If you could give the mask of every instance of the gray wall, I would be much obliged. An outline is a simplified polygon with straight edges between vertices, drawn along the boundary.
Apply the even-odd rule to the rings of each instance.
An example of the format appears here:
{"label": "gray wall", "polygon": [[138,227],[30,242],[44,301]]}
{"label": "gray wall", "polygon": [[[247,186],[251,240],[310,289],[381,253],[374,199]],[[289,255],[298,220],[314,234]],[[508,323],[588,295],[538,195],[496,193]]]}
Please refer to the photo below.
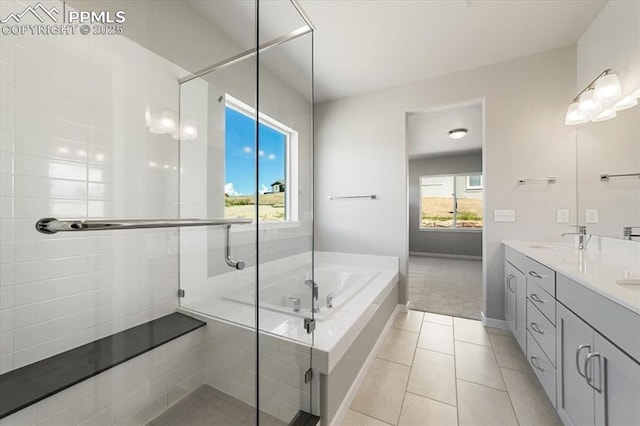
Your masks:
{"label": "gray wall", "polygon": [[420,186],[419,181],[422,176],[465,173],[482,173],[482,152],[447,156],[409,161],[409,252],[414,253],[427,253],[470,256],[482,256],[482,230],[451,230],[433,229],[420,231]]}
{"label": "gray wall", "polygon": [[[316,137],[315,245],[318,250],[399,256],[400,262],[399,302],[407,303],[408,214],[406,113],[477,99],[484,100],[485,136],[483,167],[485,190],[485,216],[492,218],[494,209],[515,209],[517,223],[485,222],[483,248],[485,299],[485,316],[501,320],[504,316],[503,275],[504,271],[502,239],[561,240],[560,234],[567,230],[566,224],[556,224],[556,209],[568,209],[575,218],[576,203],[575,131],[564,124],[567,102],[575,96],[576,78],[576,49],[574,45],[522,58],[321,104],[316,109],[315,133]],[[517,185],[518,178],[557,176],[555,185]],[[328,201],[327,195],[377,194],[377,200]]]}

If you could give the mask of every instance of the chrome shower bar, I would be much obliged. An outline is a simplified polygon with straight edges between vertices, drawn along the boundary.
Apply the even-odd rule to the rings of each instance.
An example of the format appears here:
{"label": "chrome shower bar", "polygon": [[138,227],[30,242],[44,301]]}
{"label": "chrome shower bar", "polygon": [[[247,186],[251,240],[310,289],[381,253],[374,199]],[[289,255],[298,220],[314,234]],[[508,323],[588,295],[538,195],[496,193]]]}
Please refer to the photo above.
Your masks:
{"label": "chrome shower bar", "polygon": [[153,220],[145,219],[123,220],[59,220],[55,218],[42,218],[36,222],[35,226],[38,231],[45,234],[53,234],[59,232],[97,231],[104,230],[131,229],[156,228],[188,227],[199,226],[228,226],[236,224],[248,224],[254,222],[250,219],[161,219]]}

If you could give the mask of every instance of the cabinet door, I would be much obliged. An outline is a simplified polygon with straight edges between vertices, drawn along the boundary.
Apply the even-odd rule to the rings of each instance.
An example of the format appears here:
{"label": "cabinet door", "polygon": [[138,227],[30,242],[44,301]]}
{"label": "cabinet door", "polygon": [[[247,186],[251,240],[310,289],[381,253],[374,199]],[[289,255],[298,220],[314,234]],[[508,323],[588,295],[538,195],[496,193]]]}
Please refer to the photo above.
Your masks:
{"label": "cabinet door", "polygon": [[557,355],[557,412],[566,425],[587,426],[595,424],[594,400],[594,392],[585,379],[584,363],[588,353],[593,351],[593,332],[592,328],[558,302],[557,305],[557,341],[556,345]]}
{"label": "cabinet door", "polygon": [[514,274],[515,274],[516,300],[516,333],[514,333],[516,339],[522,349],[523,353],[527,353],[527,309],[527,301],[526,278],[524,274],[516,268]]}
{"label": "cabinet door", "polygon": [[515,338],[518,342],[524,353],[526,353],[526,279],[523,273],[508,262],[505,262],[505,318]]}
{"label": "cabinet door", "polygon": [[509,263],[505,261],[505,319],[510,329],[515,336],[516,333],[516,288],[514,271],[518,271]]}
{"label": "cabinet door", "polygon": [[592,356],[588,366],[594,370],[592,383],[596,389],[595,394],[595,413],[597,425],[636,425],[640,423],[640,364],[628,356],[596,332],[594,338],[594,353],[600,354]]}

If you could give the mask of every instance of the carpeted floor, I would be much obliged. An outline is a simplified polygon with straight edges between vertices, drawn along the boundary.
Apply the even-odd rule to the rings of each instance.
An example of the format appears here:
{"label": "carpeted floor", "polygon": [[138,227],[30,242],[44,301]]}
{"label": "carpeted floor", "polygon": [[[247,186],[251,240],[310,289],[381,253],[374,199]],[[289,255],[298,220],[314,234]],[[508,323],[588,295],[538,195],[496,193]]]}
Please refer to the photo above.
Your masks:
{"label": "carpeted floor", "polygon": [[410,309],[472,319],[481,319],[480,312],[482,308],[482,260],[472,260],[414,256],[409,257],[409,291]]}

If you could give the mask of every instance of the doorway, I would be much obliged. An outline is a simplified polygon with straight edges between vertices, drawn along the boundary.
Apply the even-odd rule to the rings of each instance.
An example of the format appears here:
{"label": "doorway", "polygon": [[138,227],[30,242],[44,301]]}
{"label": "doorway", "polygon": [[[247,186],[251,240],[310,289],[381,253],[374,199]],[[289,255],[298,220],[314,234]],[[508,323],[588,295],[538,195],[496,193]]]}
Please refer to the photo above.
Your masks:
{"label": "doorway", "polygon": [[481,99],[467,102],[407,113],[408,166],[409,254],[409,297],[411,309],[446,315],[475,319],[481,319],[483,296],[482,252],[484,196],[485,188],[483,174],[483,104]]}

